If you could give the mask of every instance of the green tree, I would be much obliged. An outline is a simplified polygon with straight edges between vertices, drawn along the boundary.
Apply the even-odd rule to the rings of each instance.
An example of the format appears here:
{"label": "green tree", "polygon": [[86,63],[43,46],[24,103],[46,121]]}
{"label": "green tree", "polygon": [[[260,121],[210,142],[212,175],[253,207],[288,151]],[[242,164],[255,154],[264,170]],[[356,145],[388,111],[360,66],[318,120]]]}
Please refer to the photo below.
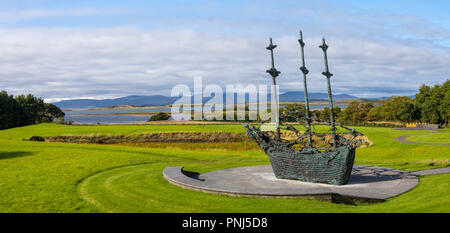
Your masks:
{"label": "green tree", "polygon": [[39,123],[41,116],[43,115],[45,111],[44,102],[42,99],[34,97],[33,95],[29,94],[27,95],[20,95],[15,98],[19,106],[19,113],[18,124],[21,126],[29,125]]}
{"label": "green tree", "polygon": [[415,121],[420,118],[419,112],[414,103],[414,100],[406,96],[394,96],[384,100],[383,100],[381,104],[371,109],[367,115],[367,119],[372,121],[376,120],[380,121],[393,121],[410,122]]}
{"label": "green tree", "polygon": [[284,122],[296,122],[303,121],[305,117],[306,113],[305,106],[304,104],[289,104],[284,107],[280,109],[280,120]]}
{"label": "green tree", "polygon": [[449,125],[450,113],[450,91],[447,91],[444,97],[440,106],[439,110],[441,114],[442,119],[442,123],[445,125]]}
{"label": "green tree", "polygon": [[450,90],[450,80],[448,80],[442,85],[436,85],[433,87],[422,85],[417,94],[416,93],[415,104],[416,108],[420,111],[420,120],[427,123],[444,124],[448,124],[448,105],[447,94]]}
{"label": "green tree", "polygon": [[6,91],[1,91],[0,94],[0,129],[4,129],[11,128],[17,126],[17,120],[19,116],[18,105],[16,101],[12,95],[8,95]]}
{"label": "green tree", "polygon": [[360,103],[357,101],[352,101],[342,112],[341,117],[340,115],[340,120],[344,121],[359,122],[366,121],[367,119],[368,114],[374,107],[373,103]]}
{"label": "green tree", "polygon": [[440,123],[447,125],[449,124],[450,114],[450,80],[448,80],[441,86],[440,90],[441,94],[440,93],[441,99],[438,109],[439,113],[440,113],[441,119]]}
{"label": "green tree", "polygon": [[43,103],[45,102],[40,98],[37,98],[30,94],[26,95],[20,95],[15,97],[11,95],[8,95],[6,91],[2,91],[0,94],[0,129],[5,129],[15,127],[28,125],[45,122],[52,122],[55,118],[59,118],[64,117],[65,114],[56,106],[52,104]]}
{"label": "green tree", "polygon": [[45,103],[44,106],[44,111],[40,118],[39,122],[53,122],[55,118],[56,119],[59,119],[64,118],[65,114],[60,108],[53,104]]}
{"label": "green tree", "polygon": [[[326,107],[318,113],[318,120],[324,122],[330,122],[330,112],[329,107]],[[336,120],[341,117],[342,111],[343,110],[339,107],[333,107],[333,110],[334,116]]]}

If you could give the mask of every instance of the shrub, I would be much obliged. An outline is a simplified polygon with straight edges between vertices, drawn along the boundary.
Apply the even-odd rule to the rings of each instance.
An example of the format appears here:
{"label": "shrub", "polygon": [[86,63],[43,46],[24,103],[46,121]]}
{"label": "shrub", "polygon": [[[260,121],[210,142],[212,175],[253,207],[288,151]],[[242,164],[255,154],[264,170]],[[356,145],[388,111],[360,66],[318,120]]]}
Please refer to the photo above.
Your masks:
{"label": "shrub", "polygon": [[40,136],[33,136],[31,137],[30,137],[29,141],[37,141],[41,142],[45,141],[45,138],[44,138]]}
{"label": "shrub", "polygon": [[168,120],[170,118],[170,114],[162,112],[160,112],[150,117],[151,118],[147,121],[155,121]]}

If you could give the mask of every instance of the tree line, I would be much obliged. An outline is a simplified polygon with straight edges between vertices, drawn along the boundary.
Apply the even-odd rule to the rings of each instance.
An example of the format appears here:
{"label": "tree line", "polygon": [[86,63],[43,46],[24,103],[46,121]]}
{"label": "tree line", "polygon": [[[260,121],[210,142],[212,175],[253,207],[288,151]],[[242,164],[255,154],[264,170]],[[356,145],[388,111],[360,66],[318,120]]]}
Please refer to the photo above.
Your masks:
{"label": "tree line", "polygon": [[[362,102],[354,101],[349,104],[346,108],[342,109],[338,107],[333,108],[333,112],[337,120],[343,122],[350,122],[355,123],[373,121],[387,121],[392,122],[394,121],[406,123],[415,122],[420,122],[445,125],[449,125],[450,111],[450,80],[447,80],[444,84],[431,87],[426,85],[421,86],[418,93],[412,98],[405,96],[394,96],[376,103],[372,102]],[[304,104],[295,104],[286,106],[280,110],[280,120],[287,122],[304,121],[305,113]],[[311,118],[317,121],[329,121],[330,112],[328,107],[324,109],[311,111]]]}
{"label": "tree line", "polygon": [[30,94],[26,95],[18,95],[16,96],[10,95],[5,91],[0,91],[0,129],[4,129],[41,123],[53,122],[56,119],[63,118],[65,115],[63,111],[58,107],[52,104],[44,103],[43,99],[34,96]]}
{"label": "tree line", "polygon": [[[430,86],[424,85],[421,86],[418,93],[412,98],[405,96],[393,96],[389,98],[377,101],[373,100],[354,101],[349,103],[346,108],[334,107],[333,112],[336,120],[345,124],[353,124],[360,125],[361,123],[376,122],[386,122],[386,124],[395,122],[408,123],[426,123],[448,125],[450,116],[450,80],[448,80],[441,85]],[[287,104],[280,108],[280,121],[285,122],[305,122],[305,107],[303,103]],[[330,122],[330,111],[328,107],[321,110],[310,110],[310,116],[313,121],[320,122]],[[237,107],[223,112],[223,119],[226,119],[227,111],[234,111],[234,121],[250,122],[249,117],[249,105],[245,105],[245,120],[237,120]],[[191,119],[194,120],[194,110],[191,113]],[[259,113],[256,121],[260,121]],[[266,111],[270,112],[270,108]],[[215,118],[210,120],[216,120]]]}

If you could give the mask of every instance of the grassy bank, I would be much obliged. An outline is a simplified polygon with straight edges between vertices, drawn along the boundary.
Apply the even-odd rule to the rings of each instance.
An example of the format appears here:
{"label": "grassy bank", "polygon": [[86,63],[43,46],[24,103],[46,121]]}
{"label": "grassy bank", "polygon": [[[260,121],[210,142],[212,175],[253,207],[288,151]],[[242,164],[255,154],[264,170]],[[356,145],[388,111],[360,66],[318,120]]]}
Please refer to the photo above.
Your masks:
{"label": "grassy bank", "polygon": [[[267,158],[262,151],[241,151],[209,150],[194,148],[188,150],[176,148],[164,149],[129,146],[60,143],[54,142],[38,142],[22,141],[33,136],[54,136],[67,134],[78,135],[101,134],[120,134],[125,135],[164,132],[244,132],[242,125],[122,125],[100,126],[76,126],[52,124],[41,124],[0,131],[0,196],[0,212],[450,212],[450,198],[449,175],[438,175],[421,178],[419,185],[410,192],[390,199],[386,203],[349,205],[335,204],[315,200],[293,199],[242,198],[221,196],[186,190],[167,183],[162,176],[162,169],[167,166],[184,166],[186,170],[201,172],[233,167],[270,164]],[[450,153],[447,146],[410,145],[394,141],[395,137],[408,134],[427,134],[427,131],[398,131],[387,128],[360,127],[359,130],[366,134],[374,144],[370,147],[358,149],[355,163],[413,170],[446,167],[450,165]]]}
{"label": "grassy bank", "polygon": [[416,142],[429,143],[433,143],[450,144],[450,132],[444,132],[446,133],[432,134],[427,134],[415,135],[407,138],[408,141]]}

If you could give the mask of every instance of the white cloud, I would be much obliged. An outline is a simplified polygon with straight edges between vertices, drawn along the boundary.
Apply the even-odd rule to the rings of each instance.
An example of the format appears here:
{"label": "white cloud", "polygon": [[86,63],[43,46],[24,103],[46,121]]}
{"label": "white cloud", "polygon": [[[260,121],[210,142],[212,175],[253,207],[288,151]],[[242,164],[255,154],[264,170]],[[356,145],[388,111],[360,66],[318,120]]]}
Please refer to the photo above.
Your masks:
{"label": "white cloud", "polygon": [[79,17],[93,16],[106,15],[111,15],[124,14],[129,12],[122,9],[107,9],[85,8],[69,8],[67,9],[29,9],[17,11],[0,11],[0,22],[4,23],[8,23],[21,21],[41,19],[52,18]]}
{"label": "white cloud", "polygon": [[[303,18],[316,18],[321,20],[310,25],[310,20],[305,22],[306,62],[310,72],[308,85],[311,92],[326,92],[326,83],[322,75],[323,67],[322,51],[317,47],[321,42],[320,34],[326,34],[329,48],[330,69],[333,74],[332,83],[334,93],[343,93],[365,97],[384,96],[394,94],[413,94],[422,83],[430,84],[441,83],[450,77],[450,48],[438,43],[450,39],[448,29],[437,27],[416,17],[409,16],[351,13],[337,10],[327,17],[325,13],[330,8],[320,11],[305,9],[300,10],[290,9],[279,13],[287,18],[285,22],[276,21],[269,25],[265,19],[246,19],[214,18],[208,21],[197,19],[197,23],[206,25],[208,29],[215,25],[225,29],[254,29],[256,33],[227,33],[220,30],[182,30],[175,27],[165,30],[134,27],[96,28],[54,28],[48,27],[0,28],[0,89],[4,89],[13,94],[30,93],[43,97],[50,101],[71,98],[109,98],[135,94],[142,95],[162,94],[169,95],[172,87],[178,84],[193,85],[193,76],[202,76],[205,84],[217,84],[224,87],[228,84],[270,84],[270,78],[264,71],[269,68],[269,53],[265,48],[269,42],[260,32],[275,33],[274,42],[279,45],[275,52],[276,66],[282,73],[278,81],[283,91],[303,90],[300,81],[300,60],[297,34],[298,26],[288,22],[301,13]],[[0,22],[26,20],[38,18],[95,15],[104,12],[90,9],[72,10],[32,10],[13,13],[0,13]],[[169,21],[179,26],[192,24],[180,18]],[[414,27],[415,21],[424,29],[416,33]],[[392,33],[400,28],[400,34]]]}

